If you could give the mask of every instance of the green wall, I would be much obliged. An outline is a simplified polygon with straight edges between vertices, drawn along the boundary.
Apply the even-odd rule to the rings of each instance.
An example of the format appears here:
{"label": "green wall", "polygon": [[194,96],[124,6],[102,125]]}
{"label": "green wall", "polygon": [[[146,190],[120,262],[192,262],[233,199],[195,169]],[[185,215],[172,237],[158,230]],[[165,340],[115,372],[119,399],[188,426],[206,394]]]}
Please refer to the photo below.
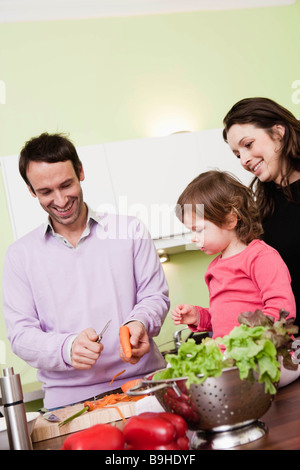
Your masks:
{"label": "green wall", "polygon": [[[77,146],[121,140],[149,137],[184,129],[194,130],[221,127],[223,117],[232,104],[243,97],[259,95],[275,99],[300,117],[300,106],[292,102],[292,83],[300,78],[300,0],[293,6],[217,12],[213,11],[143,16],[32,23],[0,24],[0,79],[6,82],[6,104],[0,106],[0,155],[17,154],[26,140],[44,131],[68,133]],[[203,276],[210,258],[197,251],[188,251],[174,256],[164,268],[169,283],[172,306],[180,302],[198,303],[207,306],[208,298]],[[7,247],[13,240],[1,172],[0,175],[0,270]],[[161,344],[169,339],[174,327],[168,318],[157,341]],[[18,373],[26,365],[14,356],[7,345],[7,365],[14,365]],[[31,383],[35,378],[35,371],[26,367],[23,373],[23,383]],[[0,339],[6,339],[2,310],[0,311]],[[172,168],[168,176],[172,179]]]}

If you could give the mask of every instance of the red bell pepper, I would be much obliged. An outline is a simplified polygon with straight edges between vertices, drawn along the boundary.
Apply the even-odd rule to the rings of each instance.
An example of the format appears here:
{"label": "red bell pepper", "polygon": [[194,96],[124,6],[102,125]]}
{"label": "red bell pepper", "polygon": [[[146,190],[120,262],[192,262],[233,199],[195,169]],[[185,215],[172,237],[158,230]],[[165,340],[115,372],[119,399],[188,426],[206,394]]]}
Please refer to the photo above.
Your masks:
{"label": "red bell pepper", "polygon": [[67,437],[63,445],[62,450],[123,450],[125,445],[125,440],[124,435],[120,429],[110,424],[100,424],[92,426],[88,429],[74,433]]}
{"label": "red bell pepper", "polygon": [[150,412],[146,412],[139,415],[131,417],[126,423],[123,430],[128,449],[135,450],[189,450],[189,441],[186,435],[186,432],[188,428],[186,423],[181,416],[165,412],[158,413]]}

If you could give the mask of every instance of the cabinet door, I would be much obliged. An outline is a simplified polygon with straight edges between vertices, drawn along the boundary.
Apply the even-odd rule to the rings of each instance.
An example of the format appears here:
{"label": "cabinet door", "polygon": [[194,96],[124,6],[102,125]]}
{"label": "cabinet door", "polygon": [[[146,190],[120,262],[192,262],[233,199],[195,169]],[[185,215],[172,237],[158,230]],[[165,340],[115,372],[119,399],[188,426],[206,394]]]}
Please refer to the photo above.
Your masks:
{"label": "cabinet door", "polygon": [[201,131],[195,133],[197,143],[199,163],[199,173],[202,172],[216,169],[229,172],[235,176],[244,184],[248,186],[252,178],[251,174],[243,169],[239,160],[235,156],[228,145],[223,139],[222,134],[222,129],[209,129]]}
{"label": "cabinet door", "polygon": [[[236,175],[244,184],[248,185],[252,177],[243,169],[222,138],[222,129],[213,129],[196,132],[177,134],[165,137],[123,141],[77,148],[85,173],[85,179],[82,183],[84,199],[93,209],[103,211],[134,215],[140,218],[146,225],[153,239],[163,242],[161,247],[181,245],[181,241],[185,244],[187,240],[187,231],[175,215],[174,209],[179,196],[188,184],[201,172],[216,168],[229,171]],[[18,171],[18,156],[1,157],[3,177],[14,235],[17,239],[45,221],[47,216],[36,199],[32,197]],[[164,242],[171,236],[172,240]]]}
{"label": "cabinet door", "polygon": [[154,239],[171,237],[179,239],[188,232],[175,216],[174,209],[179,196],[188,184],[200,173],[212,169],[226,170],[234,174],[245,184],[249,184],[250,179],[249,175],[241,166],[222,137],[222,129],[210,129],[197,132],[177,134],[160,138],[154,138],[117,142],[105,144],[108,165],[116,198],[117,207],[119,212],[137,216],[145,223]]}
{"label": "cabinet door", "polygon": [[79,147],[77,150],[80,160],[81,159],[85,175],[85,178],[82,184],[84,199],[90,206],[90,207],[96,211],[111,212],[115,213],[117,209],[115,196],[107,163],[105,153],[104,145],[94,145],[90,146]]}
{"label": "cabinet door", "polygon": [[163,237],[179,236],[186,231],[180,221],[176,218],[174,210],[178,197],[186,186],[199,170],[199,164],[196,135],[192,133],[183,133],[166,137],[117,142],[105,144],[108,165],[111,176],[119,212],[137,216],[144,222],[154,239],[159,239]]}
{"label": "cabinet door", "polygon": [[24,235],[35,228],[46,220],[46,215],[44,211],[40,206],[37,199],[32,196],[29,191],[26,184],[20,175],[18,167],[19,157],[18,155],[13,155],[11,156],[1,157],[1,166],[9,213],[14,239],[17,239]]}

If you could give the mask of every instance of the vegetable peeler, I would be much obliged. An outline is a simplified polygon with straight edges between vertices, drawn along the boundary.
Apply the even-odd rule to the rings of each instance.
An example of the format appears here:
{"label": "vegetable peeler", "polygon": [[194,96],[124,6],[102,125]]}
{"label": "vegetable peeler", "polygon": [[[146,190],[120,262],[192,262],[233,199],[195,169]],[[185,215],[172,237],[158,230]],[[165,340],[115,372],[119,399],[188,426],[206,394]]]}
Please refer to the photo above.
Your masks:
{"label": "vegetable peeler", "polygon": [[102,339],[104,333],[108,327],[111,321],[110,319],[106,324],[103,329],[98,336],[98,339],[96,340],[97,344],[98,342],[99,344]]}

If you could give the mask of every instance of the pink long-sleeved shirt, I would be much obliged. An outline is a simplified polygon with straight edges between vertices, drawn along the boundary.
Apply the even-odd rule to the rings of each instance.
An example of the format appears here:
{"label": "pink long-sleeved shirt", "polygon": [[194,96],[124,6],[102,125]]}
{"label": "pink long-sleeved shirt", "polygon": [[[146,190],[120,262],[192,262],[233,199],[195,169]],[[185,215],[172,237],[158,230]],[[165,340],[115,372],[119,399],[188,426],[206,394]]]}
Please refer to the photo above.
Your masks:
{"label": "pink long-sleeved shirt", "polygon": [[197,328],[189,327],[194,331],[213,331],[213,338],[226,336],[235,326],[239,326],[238,315],[243,312],[248,311],[262,310],[265,314],[278,318],[280,308],[288,311],[291,317],[296,317],[296,308],[294,296],[291,287],[291,279],[287,267],[277,251],[261,240],[254,240],[240,253],[224,259],[219,255],[211,262],[205,275],[205,279],[209,292],[209,308],[197,307],[200,314],[200,320]]}

